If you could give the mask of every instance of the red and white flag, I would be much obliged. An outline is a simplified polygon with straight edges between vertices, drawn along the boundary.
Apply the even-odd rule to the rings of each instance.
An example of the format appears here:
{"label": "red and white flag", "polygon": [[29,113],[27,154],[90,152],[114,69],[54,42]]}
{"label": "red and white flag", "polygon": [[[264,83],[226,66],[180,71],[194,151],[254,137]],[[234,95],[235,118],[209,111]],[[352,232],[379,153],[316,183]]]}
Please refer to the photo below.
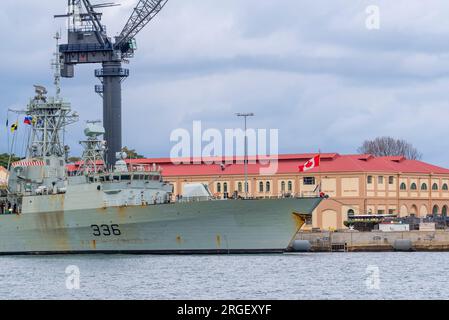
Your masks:
{"label": "red and white flag", "polygon": [[313,169],[320,166],[320,155],[318,155],[308,161],[303,165],[299,166],[299,171],[301,172],[305,172]]}

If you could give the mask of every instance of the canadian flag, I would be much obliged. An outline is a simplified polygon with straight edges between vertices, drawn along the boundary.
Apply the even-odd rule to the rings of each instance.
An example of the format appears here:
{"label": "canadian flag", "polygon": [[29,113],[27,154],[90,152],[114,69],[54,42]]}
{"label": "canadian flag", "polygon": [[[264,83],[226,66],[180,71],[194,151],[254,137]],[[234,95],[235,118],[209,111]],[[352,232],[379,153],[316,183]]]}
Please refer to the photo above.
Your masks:
{"label": "canadian flag", "polygon": [[299,166],[299,171],[301,172],[305,172],[313,169],[320,166],[320,155],[318,155],[308,161],[303,165]]}

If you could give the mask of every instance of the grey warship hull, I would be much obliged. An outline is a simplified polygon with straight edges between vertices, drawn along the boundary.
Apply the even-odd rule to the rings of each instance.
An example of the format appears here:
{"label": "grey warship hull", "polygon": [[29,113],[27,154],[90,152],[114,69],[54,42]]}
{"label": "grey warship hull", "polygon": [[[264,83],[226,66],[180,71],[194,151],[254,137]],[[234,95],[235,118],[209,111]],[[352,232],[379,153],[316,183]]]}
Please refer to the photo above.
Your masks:
{"label": "grey warship hull", "polygon": [[209,254],[236,253],[276,253],[285,251],[303,224],[306,216],[311,214],[321,200],[317,198],[260,200],[239,200],[211,201],[123,207],[101,207],[90,209],[62,210],[65,200],[63,195],[51,195],[46,199],[53,208],[47,212],[39,211],[16,215],[0,215],[0,254],[5,255],[30,254],[82,254],[105,253],[150,254],[186,254],[205,253]]}

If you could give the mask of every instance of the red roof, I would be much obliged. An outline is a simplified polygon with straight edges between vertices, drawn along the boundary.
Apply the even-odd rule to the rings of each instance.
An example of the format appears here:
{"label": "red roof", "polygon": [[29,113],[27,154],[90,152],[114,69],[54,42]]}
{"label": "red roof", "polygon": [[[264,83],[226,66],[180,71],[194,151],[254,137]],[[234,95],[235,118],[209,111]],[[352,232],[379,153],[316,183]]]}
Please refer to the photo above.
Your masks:
{"label": "red roof", "polygon": [[[329,153],[325,154],[321,154],[321,166],[308,172],[311,173],[327,173],[350,172],[374,172],[430,174],[449,174],[449,169],[436,166],[420,161],[412,160],[408,160],[403,157],[375,157],[371,155],[341,155],[337,153]],[[242,175],[244,172],[243,157],[238,157],[233,159],[233,164],[221,165],[225,159],[223,158],[205,159],[202,164],[195,164],[189,159],[184,159],[184,164],[176,165],[168,158],[142,159],[129,160],[133,164],[157,164],[163,168],[163,175],[167,177],[179,176],[220,175]],[[280,155],[278,165],[277,174],[290,174],[299,172],[298,167],[317,154],[291,154],[289,155]],[[254,157],[250,157],[250,163],[248,167],[249,174],[254,175],[259,174],[261,168],[269,167],[258,162],[254,163]],[[208,161],[216,163],[207,165]],[[192,159],[197,161],[200,159]]]}
{"label": "red roof", "polygon": [[[311,173],[368,172],[374,172],[421,174],[449,174],[449,169],[436,166],[421,161],[413,160],[409,160],[403,157],[394,156],[392,157],[375,157],[371,155],[341,155],[337,153],[328,153],[326,154],[321,154],[321,166],[308,172]],[[200,163],[200,159],[177,159],[178,163],[184,163],[179,165],[173,163],[170,158],[137,159],[129,160],[127,162],[136,165],[150,165],[155,164],[162,167],[164,177],[182,176],[219,175],[244,175],[244,170],[243,157],[234,157],[231,164],[225,164],[225,158],[215,158],[203,159],[202,164],[193,164],[196,162]],[[315,154],[290,154],[288,155],[280,155],[278,165],[277,174],[290,174],[299,172],[298,167],[317,155]],[[267,164],[256,161],[255,157],[249,157],[248,173],[251,175],[258,175],[261,168],[268,168]],[[80,163],[68,165],[68,170],[72,171],[76,170]]]}

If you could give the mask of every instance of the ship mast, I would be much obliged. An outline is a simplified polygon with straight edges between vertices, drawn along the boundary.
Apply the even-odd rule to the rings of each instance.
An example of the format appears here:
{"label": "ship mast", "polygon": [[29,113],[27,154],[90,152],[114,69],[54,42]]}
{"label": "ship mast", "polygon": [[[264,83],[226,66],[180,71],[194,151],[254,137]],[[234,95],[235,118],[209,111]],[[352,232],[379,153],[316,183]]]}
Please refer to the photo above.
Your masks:
{"label": "ship mast", "polygon": [[80,142],[84,149],[82,158],[81,165],[77,172],[77,175],[88,175],[92,173],[95,174],[105,170],[105,161],[104,157],[107,149],[105,140],[100,138],[105,134],[105,129],[100,125],[101,121],[87,121],[87,127],[84,132],[87,138],[86,140]]}
{"label": "ship mast", "polygon": [[64,102],[60,95],[60,77],[61,63],[59,57],[59,42],[60,36],[58,32],[54,37],[56,41],[56,50],[54,54],[55,58],[52,64],[54,71],[54,83],[56,91],[55,97],[46,98],[47,91],[45,87],[35,85],[36,96],[30,102],[27,107],[26,114],[32,121],[32,128],[31,141],[28,146],[28,155],[32,158],[45,158],[53,156],[60,157],[65,157],[67,150],[65,145],[63,136],[65,127],[78,121],[78,114],[75,112],[72,113],[70,103]]}

